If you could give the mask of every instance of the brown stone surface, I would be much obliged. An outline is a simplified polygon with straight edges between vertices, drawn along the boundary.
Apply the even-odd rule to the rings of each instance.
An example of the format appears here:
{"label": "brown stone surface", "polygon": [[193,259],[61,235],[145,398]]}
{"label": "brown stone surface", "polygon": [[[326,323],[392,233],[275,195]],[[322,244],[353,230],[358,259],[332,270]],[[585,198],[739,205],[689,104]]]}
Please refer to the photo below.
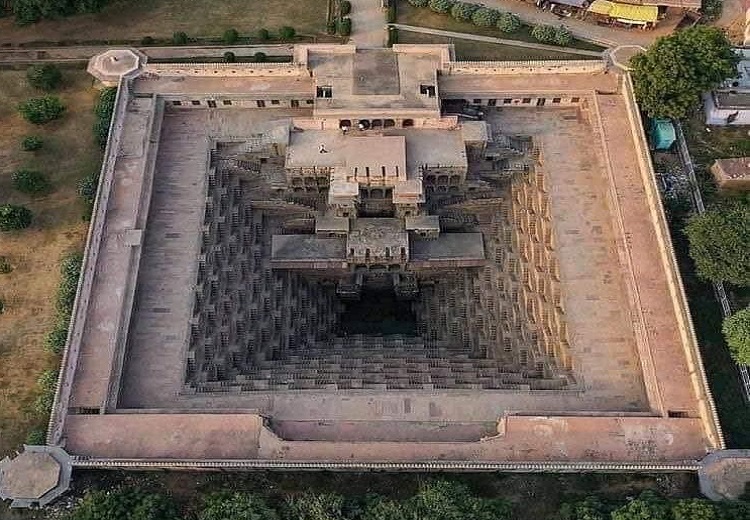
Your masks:
{"label": "brown stone surface", "polygon": [[38,499],[55,487],[58,483],[61,469],[59,464],[50,454],[25,451],[9,462],[3,468],[0,480],[0,495],[11,497],[15,499]]}

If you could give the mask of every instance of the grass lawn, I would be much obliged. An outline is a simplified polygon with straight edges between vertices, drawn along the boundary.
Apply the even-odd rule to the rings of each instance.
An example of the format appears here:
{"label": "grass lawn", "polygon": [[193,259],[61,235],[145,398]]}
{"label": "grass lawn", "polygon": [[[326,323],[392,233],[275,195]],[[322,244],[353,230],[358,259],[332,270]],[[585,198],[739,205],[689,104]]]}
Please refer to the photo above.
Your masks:
{"label": "grass lawn", "polygon": [[249,0],[118,0],[112,2],[99,13],[79,15],[55,20],[47,20],[25,27],[18,27],[10,17],[0,19],[0,43],[20,43],[37,41],[126,40],[139,40],[143,37],[170,38],[175,31],[184,31],[191,37],[220,37],[228,28],[234,28],[242,35],[255,34],[259,28],[265,28],[274,33],[284,25],[293,26],[299,34],[320,34],[325,32],[327,4],[325,0],[277,0],[271,1]]}
{"label": "grass lawn", "polygon": [[[68,108],[62,119],[40,126],[31,125],[22,120],[15,108],[20,101],[40,94],[27,85],[24,71],[0,71],[0,203],[26,204],[35,214],[32,226],[20,232],[0,233],[0,255],[6,256],[15,269],[9,274],[0,274],[0,295],[5,301],[5,312],[0,317],[0,458],[23,442],[30,429],[44,425],[46,420],[35,416],[32,408],[36,395],[36,380],[43,370],[57,367],[58,359],[43,349],[44,338],[54,321],[54,298],[59,279],[59,261],[65,253],[82,248],[87,226],[82,220],[83,206],[76,193],[76,185],[79,179],[99,168],[101,155],[92,135],[93,107],[98,92],[92,88],[92,80],[83,70],[63,70],[65,85],[57,94]],[[21,167],[34,168],[47,174],[52,183],[52,191],[47,196],[32,197],[18,193],[11,187],[11,173]],[[29,134],[39,135],[44,141],[43,148],[35,152],[23,152],[20,147],[21,138]]]}
{"label": "grass lawn", "polygon": [[[504,33],[493,27],[479,27],[471,23],[458,21],[453,18],[448,14],[438,14],[427,8],[419,8],[415,7],[405,0],[400,0],[398,4],[397,13],[397,22],[401,24],[419,26],[449,31],[468,33],[499,38],[535,43],[540,43],[531,36],[531,26],[524,25],[514,33]],[[603,51],[603,48],[591,43],[575,39],[568,46],[579,49],[597,51]]]}
{"label": "grass lawn", "polygon": [[399,30],[398,35],[398,42],[406,44],[452,43],[455,47],[456,56],[457,60],[470,61],[498,60],[502,61],[517,60],[538,60],[551,59],[555,60],[574,59],[599,59],[591,57],[575,55],[562,52],[556,52],[524,48],[507,45],[495,44],[466,40],[462,40],[438,36]]}

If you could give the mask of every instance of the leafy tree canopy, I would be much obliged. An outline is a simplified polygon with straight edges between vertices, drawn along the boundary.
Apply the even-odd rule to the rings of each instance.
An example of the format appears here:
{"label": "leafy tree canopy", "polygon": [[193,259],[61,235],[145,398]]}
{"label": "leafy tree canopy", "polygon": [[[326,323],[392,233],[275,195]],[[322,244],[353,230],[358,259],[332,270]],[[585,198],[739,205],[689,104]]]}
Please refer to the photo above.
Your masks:
{"label": "leafy tree canopy", "polygon": [[32,213],[27,207],[8,204],[0,205],[0,231],[8,231],[24,229],[30,225],[32,220]]}
{"label": "leafy tree canopy", "polygon": [[554,27],[547,25],[538,25],[533,28],[531,33],[532,37],[541,42],[547,43],[551,43],[555,40],[556,30]]}
{"label": "leafy tree canopy", "polygon": [[216,493],[208,496],[205,500],[204,506],[198,515],[198,520],[278,520],[278,516],[275,510],[269,507],[263,498],[254,494],[236,492],[234,493],[225,492],[223,493]]}
{"label": "leafy tree canopy", "polygon": [[479,7],[478,5],[466,2],[456,2],[452,7],[450,13],[453,18],[459,21],[470,21],[474,13]]}
{"label": "leafy tree canopy", "polygon": [[286,503],[284,509],[284,518],[290,520],[343,520],[344,516],[343,512],[344,500],[342,496],[335,494],[322,494],[306,493],[295,497],[291,497]]}
{"label": "leafy tree canopy", "polygon": [[474,24],[481,27],[490,27],[495,25],[499,17],[499,12],[494,9],[483,7],[481,7],[474,12],[471,19]]}
{"label": "leafy tree canopy", "polygon": [[60,70],[53,64],[44,64],[40,65],[32,65],[27,71],[27,79],[30,85],[40,90],[51,91],[58,87],[62,80],[62,75]]}
{"label": "leafy tree canopy", "polygon": [[499,30],[505,33],[511,33],[516,31],[521,28],[522,23],[519,17],[512,13],[504,12],[499,15],[496,25]]}
{"label": "leafy tree canopy", "polygon": [[21,115],[30,123],[40,125],[59,118],[65,110],[65,107],[57,97],[51,96],[46,96],[39,98],[31,98],[19,104],[18,109]]}
{"label": "leafy tree canopy", "polygon": [[610,517],[607,506],[596,497],[590,496],[581,501],[570,503],[564,503],[561,507],[559,514],[560,520],[609,520]]}
{"label": "leafy tree canopy", "polygon": [[454,0],[429,0],[429,5],[430,9],[436,12],[441,13],[448,13],[451,9],[454,3]]}
{"label": "leafy tree canopy", "polygon": [[750,199],[732,199],[690,219],[685,229],[689,241],[690,255],[695,263],[698,275],[714,282],[728,282],[740,286],[750,286],[750,258],[748,254],[750,248]]}
{"label": "leafy tree canopy", "polygon": [[636,96],[642,109],[651,117],[660,118],[684,118],[700,104],[700,94],[717,86],[727,79],[737,75],[736,66],[739,59],[725,35],[717,28],[702,25],[676,32],[669,36],[660,38],[644,53],[638,55],[631,59]]}
{"label": "leafy tree canopy", "polygon": [[48,191],[50,188],[50,182],[44,174],[35,170],[21,169],[14,172],[11,177],[14,188],[20,192],[32,195],[38,195]]}
{"label": "leafy tree canopy", "polygon": [[122,488],[111,492],[98,491],[87,494],[81,504],[77,507],[68,520],[177,520],[178,516],[173,502],[166,495],[149,493],[139,490]]}
{"label": "leafy tree canopy", "polygon": [[738,311],[724,320],[722,330],[731,353],[736,362],[742,364],[750,364],[750,305],[744,309]]}
{"label": "leafy tree canopy", "polygon": [[43,145],[43,141],[41,137],[31,135],[24,138],[21,143],[21,146],[24,151],[35,151],[40,149]]}
{"label": "leafy tree canopy", "polygon": [[669,503],[651,491],[645,491],[637,498],[629,502],[611,513],[611,520],[672,520],[672,514],[670,508]]}

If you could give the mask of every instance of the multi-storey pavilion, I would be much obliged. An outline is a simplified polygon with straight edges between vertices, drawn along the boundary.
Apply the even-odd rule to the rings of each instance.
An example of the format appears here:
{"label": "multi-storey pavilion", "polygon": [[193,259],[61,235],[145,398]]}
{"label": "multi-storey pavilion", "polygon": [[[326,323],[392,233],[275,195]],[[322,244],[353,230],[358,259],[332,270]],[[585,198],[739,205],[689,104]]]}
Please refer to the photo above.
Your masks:
{"label": "multi-storey pavilion", "polygon": [[544,468],[607,468],[694,469],[706,454],[723,447],[658,196],[629,76],[598,61],[518,62],[458,62],[449,46],[401,46],[367,51],[350,46],[299,46],[290,64],[146,64],[140,56],[121,51],[100,56],[91,63],[95,74],[106,81],[118,77],[119,93],[48,441],[67,450],[76,467]]}

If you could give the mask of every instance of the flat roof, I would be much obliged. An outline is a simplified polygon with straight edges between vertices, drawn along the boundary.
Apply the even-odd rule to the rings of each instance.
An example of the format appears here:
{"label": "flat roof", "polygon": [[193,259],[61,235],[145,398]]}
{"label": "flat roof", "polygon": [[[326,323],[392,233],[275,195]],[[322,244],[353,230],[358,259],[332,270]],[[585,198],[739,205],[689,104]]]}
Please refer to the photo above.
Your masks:
{"label": "flat roof", "polygon": [[344,260],[346,255],[345,250],[346,241],[342,238],[319,238],[313,235],[274,235],[272,238],[272,247],[271,260],[293,261],[297,260],[301,261],[320,260]]}
{"label": "flat roof", "polygon": [[410,258],[414,260],[429,260],[433,259],[442,260],[468,260],[485,259],[485,254],[482,233],[442,233],[437,238],[431,239],[424,239],[415,237],[411,237],[410,244],[411,249]]}

